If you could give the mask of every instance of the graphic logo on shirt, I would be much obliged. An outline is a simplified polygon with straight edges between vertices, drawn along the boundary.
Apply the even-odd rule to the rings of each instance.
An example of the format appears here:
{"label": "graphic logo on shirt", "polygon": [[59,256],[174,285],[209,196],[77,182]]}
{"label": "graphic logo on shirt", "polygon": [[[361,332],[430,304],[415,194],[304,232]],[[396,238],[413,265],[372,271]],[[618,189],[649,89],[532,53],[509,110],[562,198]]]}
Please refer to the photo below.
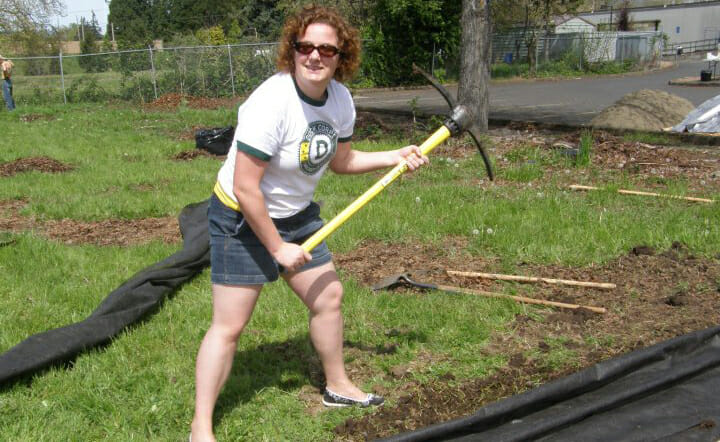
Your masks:
{"label": "graphic logo on shirt", "polygon": [[337,149],[337,142],[338,136],[334,128],[324,121],[316,121],[310,123],[306,131],[300,144],[299,157],[300,168],[306,175],[313,175],[332,159]]}

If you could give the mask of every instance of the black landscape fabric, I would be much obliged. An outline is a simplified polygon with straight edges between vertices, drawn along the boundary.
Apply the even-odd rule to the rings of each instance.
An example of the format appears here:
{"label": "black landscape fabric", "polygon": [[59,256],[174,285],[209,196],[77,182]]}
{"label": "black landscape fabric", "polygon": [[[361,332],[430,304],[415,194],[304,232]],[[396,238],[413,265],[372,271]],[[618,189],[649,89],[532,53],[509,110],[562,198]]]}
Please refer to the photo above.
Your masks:
{"label": "black landscape fabric", "polygon": [[473,415],[384,439],[389,442],[412,441],[528,441],[716,441],[720,440],[720,325],[685,335],[602,362],[572,375],[543,385],[532,390],[486,406]]}
{"label": "black landscape fabric", "polygon": [[81,352],[107,343],[126,328],[156,310],[169,294],[200,272],[209,265],[209,238],[207,216],[208,201],[189,205],[182,210],[179,216],[180,229],[183,237],[183,248],[164,260],[142,270],[109,294],[92,314],[81,322],[37,334],[29,337],[0,356],[0,385],[53,365],[70,361]]}

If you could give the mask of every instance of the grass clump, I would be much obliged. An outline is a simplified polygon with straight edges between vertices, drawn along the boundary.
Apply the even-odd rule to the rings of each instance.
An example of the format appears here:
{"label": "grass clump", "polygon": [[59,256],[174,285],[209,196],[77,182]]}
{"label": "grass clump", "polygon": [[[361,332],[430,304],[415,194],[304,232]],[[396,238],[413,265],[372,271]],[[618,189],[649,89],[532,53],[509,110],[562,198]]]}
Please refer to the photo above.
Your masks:
{"label": "grass clump", "polygon": [[593,145],[593,136],[591,131],[587,130],[583,130],[581,136],[576,159],[576,165],[582,167],[588,167],[591,162],[591,153]]}

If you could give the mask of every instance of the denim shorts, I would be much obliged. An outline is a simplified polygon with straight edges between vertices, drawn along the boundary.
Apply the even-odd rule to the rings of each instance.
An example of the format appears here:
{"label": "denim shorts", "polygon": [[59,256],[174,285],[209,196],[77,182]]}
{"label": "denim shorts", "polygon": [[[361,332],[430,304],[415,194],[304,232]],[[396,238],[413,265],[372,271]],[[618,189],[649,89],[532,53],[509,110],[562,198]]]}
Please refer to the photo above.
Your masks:
{"label": "denim shorts", "polygon": [[[208,209],[211,255],[211,283],[226,285],[257,285],[277,280],[283,269],[273,258],[251,229],[241,213],[226,206],[213,193]],[[289,218],[272,219],[283,241],[300,244],[325,224],[319,216],[320,208],[314,201],[307,208]],[[297,270],[299,272],[328,263],[333,259],[327,245],[324,241],[311,251],[312,260]]]}

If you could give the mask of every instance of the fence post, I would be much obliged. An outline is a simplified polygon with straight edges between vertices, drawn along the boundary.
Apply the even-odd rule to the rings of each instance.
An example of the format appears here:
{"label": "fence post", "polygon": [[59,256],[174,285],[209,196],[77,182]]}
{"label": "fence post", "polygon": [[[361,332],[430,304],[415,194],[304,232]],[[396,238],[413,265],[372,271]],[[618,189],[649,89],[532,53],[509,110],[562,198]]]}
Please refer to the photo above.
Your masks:
{"label": "fence post", "polygon": [[156,76],[153,58],[152,51],[152,47],[150,44],[148,47],[149,51],[151,67],[151,75],[153,86],[154,92],[154,96],[157,101],[158,98],[157,91]]}
{"label": "fence post", "polygon": [[585,36],[580,34],[579,38],[578,51],[578,57],[579,71],[583,72],[583,60],[585,53]]}
{"label": "fence post", "polygon": [[65,89],[64,76],[62,58],[62,50],[60,50],[59,55],[59,64],[61,80],[61,86],[63,94],[64,104],[67,104],[66,94]]}
{"label": "fence post", "polygon": [[231,47],[229,43],[227,45],[228,52],[229,66],[229,67],[231,82],[232,92],[233,98],[236,94],[234,80],[233,63],[232,65]]}

